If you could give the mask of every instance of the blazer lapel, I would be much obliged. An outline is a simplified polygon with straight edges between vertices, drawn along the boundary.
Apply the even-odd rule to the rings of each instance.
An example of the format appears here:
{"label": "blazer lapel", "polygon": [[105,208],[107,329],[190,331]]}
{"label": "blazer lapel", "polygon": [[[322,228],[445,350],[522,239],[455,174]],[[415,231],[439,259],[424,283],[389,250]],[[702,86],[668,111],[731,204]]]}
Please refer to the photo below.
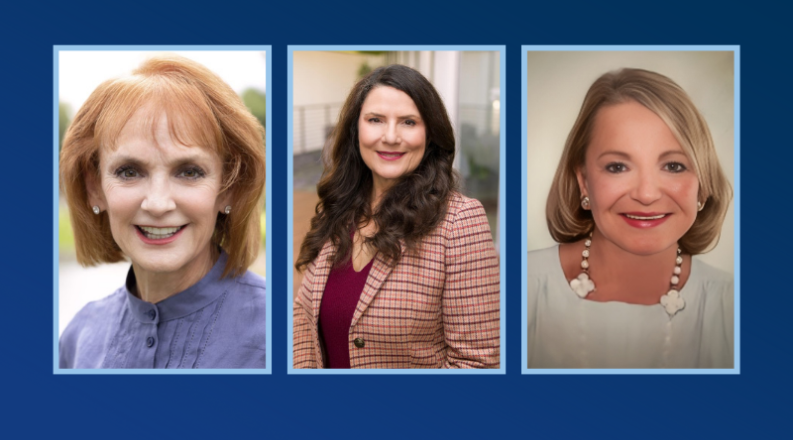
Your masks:
{"label": "blazer lapel", "polygon": [[312,300],[314,325],[316,326],[318,322],[322,297],[332,266],[327,257],[334,252],[334,247],[329,240],[323,247],[315,261],[317,262],[315,268],[314,277],[312,281]]}
{"label": "blazer lapel", "polygon": [[[380,290],[384,282],[395,268],[387,262],[378,251],[373,263],[365,285],[354,314],[351,324],[351,328],[355,325],[372,302],[374,298]],[[402,245],[402,253],[404,256],[405,247],[404,242]]]}

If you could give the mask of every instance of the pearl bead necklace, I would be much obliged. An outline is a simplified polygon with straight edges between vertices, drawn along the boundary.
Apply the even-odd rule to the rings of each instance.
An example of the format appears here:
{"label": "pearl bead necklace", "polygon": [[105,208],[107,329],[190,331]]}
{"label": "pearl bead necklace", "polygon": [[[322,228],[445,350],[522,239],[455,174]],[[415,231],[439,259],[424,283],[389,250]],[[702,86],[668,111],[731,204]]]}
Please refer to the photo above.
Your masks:
{"label": "pearl bead necklace", "polygon": [[[678,286],[680,280],[679,276],[682,271],[681,267],[683,260],[680,247],[677,250],[676,264],[670,282],[670,290],[660,298],[660,303],[664,308],[670,318],[685,307],[685,300],[681,297]],[[588,270],[589,266],[588,259],[590,255],[591,238],[592,234],[590,234],[590,238],[585,239],[585,248],[582,253],[582,259],[581,264],[582,272],[574,279],[570,281],[570,287],[579,297],[584,298],[588,296],[591,292],[596,290],[594,281],[589,278]]]}

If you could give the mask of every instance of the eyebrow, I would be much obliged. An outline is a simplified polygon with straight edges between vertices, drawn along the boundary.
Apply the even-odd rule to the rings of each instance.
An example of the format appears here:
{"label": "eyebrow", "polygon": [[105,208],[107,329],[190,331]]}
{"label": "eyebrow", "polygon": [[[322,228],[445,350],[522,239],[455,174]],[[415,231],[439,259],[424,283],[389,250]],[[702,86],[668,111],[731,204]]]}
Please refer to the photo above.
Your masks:
{"label": "eyebrow", "polygon": [[[113,166],[117,166],[121,163],[127,163],[139,167],[146,167],[147,162],[128,155],[121,155],[112,159],[108,164]],[[176,168],[187,164],[198,163],[203,163],[208,158],[198,155],[194,155],[190,155],[185,157],[179,158],[172,163],[167,164]]]}
{"label": "eyebrow", "polygon": [[[408,114],[410,115],[399,116],[396,118],[401,119],[421,119],[421,117],[412,114]],[[386,118],[386,116],[382,114],[380,114],[376,112],[367,112],[363,114],[365,115],[363,116],[373,116],[382,118]]]}
{"label": "eyebrow", "polygon": [[[630,159],[630,155],[621,151],[617,151],[609,150],[602,153],[598,156],[598,159],[608,155],[614,155],[622,157],[626,159]],[[662,159],[670,156],[681,155],[687,157],[683,151],[673,150],[668,150],[660,155],[658,159]]]}

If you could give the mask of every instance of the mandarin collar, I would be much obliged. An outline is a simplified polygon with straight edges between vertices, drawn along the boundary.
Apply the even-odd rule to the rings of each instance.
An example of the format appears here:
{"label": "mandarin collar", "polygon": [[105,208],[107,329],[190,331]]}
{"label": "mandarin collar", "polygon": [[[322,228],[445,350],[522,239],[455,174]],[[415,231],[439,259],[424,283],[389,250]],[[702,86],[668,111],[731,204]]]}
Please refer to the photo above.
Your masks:
{"label": "mandarin collar", "polygon": [[228,257],[225,251],[221,251],[219,258],[209,272],[199,281],[185,290],[169,297],[155,304],[144,301],[131,293],[136,290],[136,281],[132,266],[129,270],[124,288],[126,295],[127,307],[134,317],[143,323],[157,323],[183,317],[192,314],[214,302],[234,285],[235,281],[233,277],[221,278]]}

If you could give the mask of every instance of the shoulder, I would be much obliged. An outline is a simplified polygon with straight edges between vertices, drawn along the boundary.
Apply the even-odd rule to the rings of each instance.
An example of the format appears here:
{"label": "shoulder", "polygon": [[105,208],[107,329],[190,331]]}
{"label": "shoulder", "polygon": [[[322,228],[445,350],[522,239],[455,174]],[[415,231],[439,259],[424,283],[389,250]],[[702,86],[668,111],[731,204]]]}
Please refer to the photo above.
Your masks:
{"label": "shoulder", "polygon": [[248,340],[244,345],[256,346],[260,343],[263,348],[264,342],[250,343],[251,338],[258,340],[264,337],[266,325],[266,290],[264,278],[249,271],[232,279],[232,287],[226,288],[224,283],[225,294],[219,307],[222,308],[222,314],[218,315],[215,331],[219,331],[217,341]]}
{"label": "shoulder", "polygon": [[449,199],[447,214],[447,220],[453,220],[460,216],[485,215],[485,212],[482,204],[478,200],[467,197],[457,192],[453,192]]}
{"label": "shoulder", "polygon": [[554,245],[547,248],[531,251],[527,253],[527,263],[526,265],[527,275],[531,277],[540,275],[545,276],[549,274],[553,268],[561,267],[559,252],[559,245]]}
{"label": "shoulder", "polygon": [[263,295],[266,291],[266,282],[265,278],[250,271],[246,271],[243,275],[239,276],[236,280],[239,285],[243,286],[243,288],[250,290],[255,293],[259,293]]}
{"label": "shoulder", "polygon": [[447,211],[444,221],[445,229],[450,230],[473,227],[486,227],[488,232],[490,231],[485,210],[482,204],[478,200],[467,197],[454,191],[449,199]]}
{"label": "shoulder", "polygon": [[249,307],[253,305],[264,307],[266,296],[266,285],[265,278],[250,271],[247,271],[239,277],[234,278],[235,285],[233,301],[242,307]]}
{"label": "shoulder", "polygon": [[64,336],[71,332],[78,332],[83,328],[87,326],[95,326],[102,325],[113,318],[110,318],[117,315],[123,310],[126,303],[126,290],[123,288],[119,288],[112,294],[100,300],[94,301],[87,304],[75,315],[64,331]]}
{"label": "shoulder", "polygon": [[692,262],[691,278],[701,285],[704,290],[710,294],[715,293],[733,293],[734,279],[733,275],[727,272],[712,266],[700,260],[699,258],[693,257]]}
{"label": "shoulder", "polygon": [[126,289],[120,288],[113,293],[102,299],[88,303],[78,312],[65,328],[60,338],[60,354],[62,367],[70,366],[78,346],[83,341],[94,341],[103,338],[111,332],[111,328],[118,322],[126,303]]}

